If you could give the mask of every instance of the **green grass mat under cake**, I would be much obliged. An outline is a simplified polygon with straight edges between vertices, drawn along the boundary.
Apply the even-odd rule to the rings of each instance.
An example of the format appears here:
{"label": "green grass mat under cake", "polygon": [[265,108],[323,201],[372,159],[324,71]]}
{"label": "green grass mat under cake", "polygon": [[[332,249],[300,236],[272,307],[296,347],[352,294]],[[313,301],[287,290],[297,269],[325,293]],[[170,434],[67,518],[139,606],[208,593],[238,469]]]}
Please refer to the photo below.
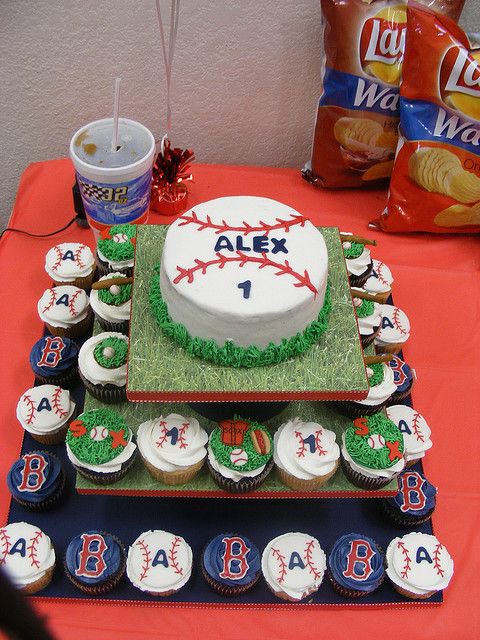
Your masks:
{"label": "green grass mat under cake", "polygon": [[[193,496],[196,492],[208,492],[222,493],[212,479],[205,464],[201,472],[189,483],[175,487],[165,485],[151,478],[141,460],[139,456],[125,477],[113,485],[105,486],[95,485],[77,474],[77,490],[99,490],[103,493],[114,492],[123,490],[132,492],[191,491]],[[279,415],[263,423],[272,433],[283,423],[297,416],[306,421],[314,421],[335,432],[337,436],[337,442],[341,447],[341,434],[352,421],[338,414],[329,402],[309,402],[299,401],[290,403]],[[210,432],[217,424],[201,416],[184,403],[138,403],[126,402],[121,404],[108,406],[123,416],[135,434],[141,422],[170,413],[178,413],[184,416],[195,416],[203,427]],[[324,486],[321,490],[327,498],[329,493],[344,492],[362,492],[345,478],[340,467],[335,474]],[[273,470],[256,493],[290,491],[277,477]],[[86,394],[85,410],[106,406]],[[395,491],[395,481],[381,491]],[[370,495],[375,496],[374,490]],[[241,416],[247,418],[252,416]]]}
{"label": "green grass mat under cake", "polygon": [[144,225],[138,227],[133,291],[128,378],[128,391],[133,393],[218,392],[226,393],[265,392],[269,393],[284,392],[293,394],[301,392],[367,391],[367,385],[361,349],[338,228],[320,228],[327,246],[329,257],[329,279],[332,297],[332,306],[328,329],[321,339],[304,354],[280,364],[247,369],[213,365],[200,359],[192,357],[173,340],[165,336],[157,324],[150,307],[149,298],[151,279],[155,266],[160,262],[164,240],[168,226]]}

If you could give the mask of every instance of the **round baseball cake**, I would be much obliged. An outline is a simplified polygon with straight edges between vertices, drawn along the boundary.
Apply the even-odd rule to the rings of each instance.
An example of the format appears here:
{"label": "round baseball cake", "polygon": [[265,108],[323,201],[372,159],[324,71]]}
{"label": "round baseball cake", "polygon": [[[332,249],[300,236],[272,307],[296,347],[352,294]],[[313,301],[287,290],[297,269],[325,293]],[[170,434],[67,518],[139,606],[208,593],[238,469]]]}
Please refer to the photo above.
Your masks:
{"label": "round baseball cake", "polygon": [[245,348],[253,345],[263,350],[271,343],[277,345],[303,331],[318,318],[324,304],[328,272],[328,253],[323,236],[311,222],[289,206],[267,198],[240,196],[219,198],[197,205],[177,219],[170,227],[166,236],[160,268],[160,284],[161,294],[173,322],[183,325],[192,337],[214,341],[220,348],[229,343]]}

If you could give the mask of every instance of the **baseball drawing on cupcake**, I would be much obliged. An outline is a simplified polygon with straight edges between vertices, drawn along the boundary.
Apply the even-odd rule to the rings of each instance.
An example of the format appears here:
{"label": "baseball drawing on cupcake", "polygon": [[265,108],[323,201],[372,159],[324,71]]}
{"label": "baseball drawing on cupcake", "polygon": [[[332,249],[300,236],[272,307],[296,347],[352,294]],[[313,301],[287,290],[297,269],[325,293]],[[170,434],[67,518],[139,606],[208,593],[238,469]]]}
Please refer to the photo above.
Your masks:
{"label": "baseball drawing on cupcake", "polygon": [[15,522],[0,528],[0,567],[6,574],[16,587],[25,593],[31,594],[47,587],[51,580],[55,566],[55,552],[50,539],[39,527],[23,522]]}
{"label": "baseball drawing on cupcake", "polygon": [[236,418],[220,422],[210,435],[208,446],[208,466],[215,482],[221,489],[233,493],[245,493],[258,487],[270,471],[273,465],[273,443],[270,435],[266,428],[253,421]]}
{"label": "baseball drawing on cupcake", "polygon": [[51,248],[48,252],[45,259],[45,269],[47,273],[52,279],[55,285],[59,285],[70,284],[87,290],[91,285],[93,278],[95,267],[95,263],[93,255],[89,247],[82,243],[61,243]]}
{"label": "baseball drawing on cupcake", "polygon": [[322,582],[326,568],[326,556],[317,539],[307,533],[293,532],[281,535],[270,541],[264,550],[261,562],[263,575],[271,591],[281,599],[297,602],[311,595],[318,590]]}
{"label": "baseball drawing on cupcake", "polygon": [[69,420],[75,411],[75,403],[71,397],[70,392],[56,385],[45,384],[28,389],[23,393],[18,402],[16,412],[17,418],[24,429],[37,441],[43,444],[58,444],[64,440]]}
{"label": "baseball drawing on cupcake", "polygon": [[373,259],[373,270],[371,275],[369,276],[361,289],[357,288],[352,290],[353,294],[362,290],[369,294],[375,295],[381,303],[385,304],[391,293],[391,286],[393,282],[393,276],[388,266],[379,260]]}
{"label": "baseball drawing on cupcake", "polygon": [[83,336],[89,330],[91,321],[91,310],[88,296],[83,289],[77,287],[72,285],[63,285],[46,289],[37,303],[37,308],[40,319],[44,322],[47,329],[52,335],[65,336],[72,338]]}
{"label": "baseball drawing on cupcake", "polygon": [[148,530],[139,535],[129,548],[127,560],[127,576],[135,588],[154,596],[169,596],[180,590],[189,580],[192,570],[193,554],[190,545],[179,535],[161,530]]}
{"label": "baseball drawing on cupcake", "polygon": [[405,312],[394,305],[385,304],[381,306],[382,321],[379,331],[374,339],[374,343],[378,352],[386,352],[396,354],[401,350],[408,339],[410,335],[410,322]]}
{"label": "baseball drawing on cupcake", "polygon": [[411,407],[404,405],[394,405],[387,407],[386,412],[388,418],[397,426],[403,437],[405,448],[404,454],[407,466],[413,465],[425,456],[426,452],[432,447],[431,430],[424,416]]}
{"label": "baseball drawing on cupcake", "polygon": [[336,439],[335,433],[314,422],[305,422],[298,417],[278,427],[274,435],[274,461],[276,465],[278,475],[282,482],[294,490],[312,490],[320,488],[334,475],[339,465],[340,451]]}
{"label": "baseball drawing on cupcake", "polygon": [[105,275],[111,272],[119,271],[131,277],[133,270],[136,235],[136,225],[130,224],[118,224],[110,227],[102,231],[101,236],[98,242],[96,252],[96,260],[100,275]]}

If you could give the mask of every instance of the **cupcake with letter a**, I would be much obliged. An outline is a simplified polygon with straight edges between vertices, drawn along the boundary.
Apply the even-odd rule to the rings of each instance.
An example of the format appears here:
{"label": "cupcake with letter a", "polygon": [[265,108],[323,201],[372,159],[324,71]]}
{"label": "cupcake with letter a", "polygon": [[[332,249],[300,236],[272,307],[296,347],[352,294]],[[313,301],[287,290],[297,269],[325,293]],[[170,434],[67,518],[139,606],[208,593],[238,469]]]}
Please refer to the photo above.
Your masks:
{"label": "cupcake with letter a", "polygon": [[369,294],[375,295],[379,302],[385,304],[388,298],[391,294],[391,286],[393,282],[393,277],[388,265],[378,260],[372,259],[373,271],[364,284],[362,289],[356,288],[351,290],[355,296],[355,293],[362,290]]}
{"label": "cupcake with letter a", "polygon": [[133,463],[136,453],[136,446],[133,441],[133,435],[131,430],[124,421],[123,417],[110,409],[103,408],[84,412],[70,424],[66,439],[67,456],[77,471],[93,483],[105,485],[114,483],[125,476]]}
{"label": "cupcake with letter a", "polygon": [[271,436],[265,428],[253,421],[236,418],[232,420],[224,420],[214,429],[210,435],[208,447],[208,467],[216,484],[222,489],[230,493],[246,493],[257,488],[273,467],[273,445]]}
{"label": "cupcake with letter a", "polygon": [[328,574],[333,587],[337,592],[346,597],[359,597],[369,594],[379,587],[385,576],[383,552],[375,541],[367,536],[355,533],[345,534],[335,542],[328,557]]}
{"label": "cupcake with letter a", "polygon": [[0,567],[16,587],[24,593],[33,594],[47,587],[51,581],[55,567],[55,552],[50,539],[39,527],[23,522],[15,522],[0,528]]}
{"label": "cupcake with letter a", "polygon": [[56,456],[44,451],[34,451],[25,454],[12,464],[7,477],[7,485],[14,500],[24,508],[31,511],[42,511],[50,508],[58,502],[63,493],[65,486],[65,475],[62,465]]}
{"label": "cupcake with letter a", "polygon": [[396,537],[389,544],[386,553],[387,566],[386,572],[394,588],[401,594],[412,599],[426,599],[447,587],[453,575],[454,567],[454,562],[444,545],[440,543],[435,536],[426,533],[409,533],[402,537]]}
{"label": "cupcake with letter a", "polygon": [[93,283],[90,295],[90,303],[96,318],[103,329],[107,331],[119,332],[124,334],[128,334],[131,306],[132,287],[133,279],[120,272],[113,272],[100,278],[97,282]]}
{"label": "cupcake with letter a", "polygon": [[18,402],[16,412],[17,418],[24,429],[30,434],[33,439],[42,444],[58,444],[64,441],[69,422],[75,411],[75,403],[71,397],[70,392],[58,386],[48,384],[34,387],[26,390]]}
{"label": "cupcake with letter a", "polygon": [[209,542],[203,553],[202,560],[202,572],[207,582],[212,589],[223,596],[236,596],[252,588],[259,578],[261,569],[259,551],[246,537],[236,534],[224,533],[218,535]]}
{"label": "cupcake with letter a", "polygon": [[186,418],[178,414],[170,414],[165,417],[161,416],[141,424],[137,431],[137,445],[145,466],[153,478],[168,485],[178,485],[187,483],[199,472],[205,461],[207,453],[206,446],[208,439],[208,435],[195,418],[191,417]]}
{"label": "cupcake with letter a", "polygon": [[190,578],[192,570],[193,555],[191,547],[181,536],[161,530],[151,530],[142,532],[129,548],[127,560],[127,575],[134,587],[153,596],[170,596],[177,592],[184,587]]}
{"label": "cupcake with letter a", "polygon": [[412,408],[406,405],[394,405],[386,408],[387,416],[398,428],[402,434],[404,441],[404,455],[407,467],[413,466],[417,462],[423,458],[428,450],[432,447],[431,432],[429,425],[422,415]]}
{"label": "cupcake with letter a", "polygon": [[392,305],[384,304],[381,308],[382,319],[381,326],[379,331],[374,339],[375,346],[378,352],[386,352],[396,354],[402,350],[410,335],[410,323],[408,318],[404,311]]}
{"label": "cupcake with letter a", "polygon": [[92,595],[104,594],[113,589],[120,581],[125,571],[126,561],[126,555],[123,545],[116,537],[109,533],[96,531],[88,531],[76,536],[69,542],[66,552],[64,562],[65,571],[68,578],[76,587],[85,593]]}
{"label": "cupcake with letter a", "polygon": [[323,486],[335,473],[339,465],[340,451],[336,441],[335,433],[314,422],[304,422],[298,417],[280,426],[274,434],[274,461],[277,469],[277,473],[282,482],[292,489],[302,491],[316,490]]}
{"label": "cupcake with letter a", "polygon": [[96,252],[96,260],[99,272],[101,276],[106,275],[112,272],[121,272],[128,276],[132,276],[133,270],[136,235],[137,227],[133,224],[119,224],[110,227],[101,232],[101,236],[98,242]]}
{"label": "cupcake with letter a", "polygon": [[89,289],[93,280],[95,269],[95,261],[92,253],[89,247],[81,243],[61,243],[51,248],[46,255],[45,266],[46,273],[52,278],[54,286],[71,285],[84,289]]}
{"label": "cupcake with letter a", "polygon": [[78,359],[80,376],[88,392],[94,397],[102,402],[110,404],[126,401],[126,383],[127,369],[128,337],[120,333],[114,332],[104,332],[91,337],[85,341],[80,350]]}
{"label": "cupcake with letter a", "polygon": [[294,532],[281,535],[270,541],[263,552],[261,564],[263,575],[271,591],[281,599],[296,602],[303,600],[317,591],[322,583],[326,567],[326,556],[317,539],[305,533]]}
{"label": "cupcake with letter a", "polygon": [[42,295],[38,302],[37,307],[40,318],[45,324],[46,329],[55,336],[75,338],[84,336],[91,328],[92,314],[88,296],[83,289],[70,285],[64,285],[47,289]]}
{"label": "cupcake with letter a", "polygon": [[342,437],[341,464],[345,475],[350,482],[360,488],[368,490],[375,490],[383,488],[388,484],[404,469],[405,463],[403,454],[404,446],[402,434],[393,422],[389,420],[381,412],[372,416],[355,419],[352,425],[346,429]]}

